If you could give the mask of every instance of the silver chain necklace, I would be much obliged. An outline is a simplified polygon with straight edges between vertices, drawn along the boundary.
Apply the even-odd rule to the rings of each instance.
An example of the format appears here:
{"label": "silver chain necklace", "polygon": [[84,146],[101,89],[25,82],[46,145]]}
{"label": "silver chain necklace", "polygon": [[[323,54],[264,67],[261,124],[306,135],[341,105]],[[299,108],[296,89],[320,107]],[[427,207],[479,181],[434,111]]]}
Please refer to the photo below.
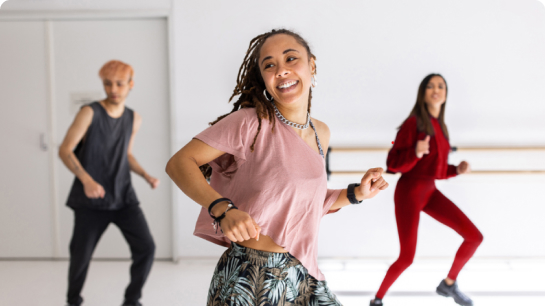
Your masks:
{"label": "silver chain necklace", "polygon": [[306,129],[309,127],[310,119],[310,115],[307,111],[307,119],[306,124],[302,125],[302,124],[295,123],[285,118],[276,107],[274,102],[271,102],[275,110],[275,113],[279,120],[288,125],[302,130]]}

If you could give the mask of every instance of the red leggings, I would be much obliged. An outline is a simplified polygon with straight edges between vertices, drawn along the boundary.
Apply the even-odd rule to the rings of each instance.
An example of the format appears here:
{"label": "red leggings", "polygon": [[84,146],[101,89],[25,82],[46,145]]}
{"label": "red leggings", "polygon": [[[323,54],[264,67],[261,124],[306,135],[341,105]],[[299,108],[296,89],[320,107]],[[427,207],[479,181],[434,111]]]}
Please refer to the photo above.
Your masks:
{"label": "red leggings", "polygon": [[390,287],[402,273],[406,269],[412,264],[416,249],[418,228],[421,210],[433,218],[451,228],[463,237],[464,241],[457,252],[448,277],[455,280],[463,267],[472,256],[483,240],[483,235],[462,211],[436,188],[434,179],[419,179],[407,178],[402,176],[398,182],[394,197],[396,219],[400,244],[400,255],[396,262],[390,266],[378,292],[376,297],[382,299]]}

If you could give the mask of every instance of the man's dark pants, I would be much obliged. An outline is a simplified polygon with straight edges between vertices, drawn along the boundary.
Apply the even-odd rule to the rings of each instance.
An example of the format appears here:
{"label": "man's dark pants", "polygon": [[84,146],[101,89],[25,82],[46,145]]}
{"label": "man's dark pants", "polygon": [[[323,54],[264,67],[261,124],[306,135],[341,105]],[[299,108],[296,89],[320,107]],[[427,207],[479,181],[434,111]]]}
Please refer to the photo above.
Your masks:
{"label": "man's dark pants", "polygon": [[132,264],[130,270],[131,280],[125,292],[125,300],[130,303],[136,303],[141,297],[142,288],[150,271],[154,259],[155,245],[142,211],[139,206],[132,206],[114,211],[96,210],[85,208],[74,208],[75,217],[74,230],[70,245],[70,255],[69,282],[67,300],[69,304],[78,305],[82,303],[81,293],[87,273],[92,254],[100,238],[110,223],[114,223],[121,231],[129,245],[132,256]]}

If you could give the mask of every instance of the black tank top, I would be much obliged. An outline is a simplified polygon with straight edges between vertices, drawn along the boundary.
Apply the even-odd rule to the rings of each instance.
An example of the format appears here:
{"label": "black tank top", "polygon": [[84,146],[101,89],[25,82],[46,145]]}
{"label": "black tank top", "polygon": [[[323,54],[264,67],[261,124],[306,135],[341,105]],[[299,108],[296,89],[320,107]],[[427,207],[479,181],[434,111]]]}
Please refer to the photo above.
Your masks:
{"label": "black tank top", "polygon": [[76,148],[74,152],[83,167],[96,182],[103,186],[105,193],[105,198],[91,199],[85,195],[83,185],[80,180],[76,177],[73,183],[66,205],[73,208],[84,207],[100,210],[115,210],[130,206],[139,204],[137,197],[131,182],[130,169],[128,161],[128,146],[133,130],[134,111],[126,107],[121,117],[117,118],[110,117],[99,102],[94,102],[88,105],[93,109],[94,115],[86,134]]}

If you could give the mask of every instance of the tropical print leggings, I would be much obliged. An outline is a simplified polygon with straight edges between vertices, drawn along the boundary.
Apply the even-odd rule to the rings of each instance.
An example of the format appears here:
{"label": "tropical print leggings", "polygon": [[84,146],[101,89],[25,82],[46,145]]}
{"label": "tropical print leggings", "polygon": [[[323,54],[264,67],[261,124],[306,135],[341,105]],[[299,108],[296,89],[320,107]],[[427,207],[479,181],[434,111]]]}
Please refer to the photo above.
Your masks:
{"label": "tropical print leggings", "polygon": [[319,281],[310,275],[305,267],[294,257],[288,253],[273,253],[251,249],[232,243],[231,247],[223,254],[217,265],[210,285],[208,297],[207,306],[323,306],[342,306],[335,296],[329,289],[325,281]]}

